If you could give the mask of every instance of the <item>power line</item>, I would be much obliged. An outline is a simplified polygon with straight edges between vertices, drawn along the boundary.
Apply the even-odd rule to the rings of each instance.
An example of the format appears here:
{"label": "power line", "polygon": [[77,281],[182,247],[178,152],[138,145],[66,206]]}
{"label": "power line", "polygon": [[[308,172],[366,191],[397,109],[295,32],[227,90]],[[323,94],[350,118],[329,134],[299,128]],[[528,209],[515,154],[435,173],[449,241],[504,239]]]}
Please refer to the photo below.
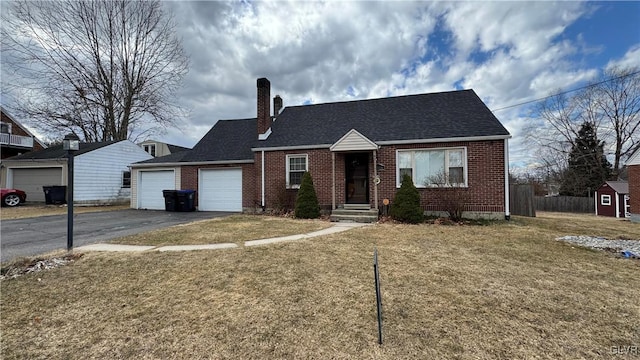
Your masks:
{"label": "power line", "polygon": [[594,83],[581,87],[565,91],[550,95],[540,98],[519,103],[495,109],[489,110],[494,112],[503,110],[528,104],[540,101],[545,100],[552,97],[562,95],[592,87],[608,82],[622,78],[635,75],[640,73],[640,70],[639,70],[632,73],[623,75],[613,78],[608,79],[595,83]]}

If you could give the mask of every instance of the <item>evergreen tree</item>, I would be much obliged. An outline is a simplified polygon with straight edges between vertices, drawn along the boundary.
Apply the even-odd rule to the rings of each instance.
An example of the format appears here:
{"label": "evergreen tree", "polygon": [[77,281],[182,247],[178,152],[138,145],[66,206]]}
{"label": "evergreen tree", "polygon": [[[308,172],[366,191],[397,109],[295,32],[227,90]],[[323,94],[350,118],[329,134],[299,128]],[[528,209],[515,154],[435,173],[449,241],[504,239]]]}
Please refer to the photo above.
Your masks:
{"label": "evergreen tree", "polygon": [[575,145],[573,146],[569,155],[568,167],[565,172],[562,181],[560,191],[560,195],[574,196],[587,196],[597,188],[611,176],[612,168],[604,153],[604,142],[598,140],[594,125],[589,122],[584,122],[581,127],[576,138]]}
{"label": "evergreen tree", "polygon": [[395,198],[390,210],[390,215],[396,220],[409,223],[418,223],[424,220],[424,216],[420,204],[420,196],[418,191],[414,185],[410,176],[405,174],[402,179],[402,183],[400,188],[396,193]]}
{"label": "evergreen tree", "polygon": [[312,178],[309,172],[305,172],[302,178],[300,187],[297,194],[294,213],[296,218],[318,218],[320,214],[319,204]]}

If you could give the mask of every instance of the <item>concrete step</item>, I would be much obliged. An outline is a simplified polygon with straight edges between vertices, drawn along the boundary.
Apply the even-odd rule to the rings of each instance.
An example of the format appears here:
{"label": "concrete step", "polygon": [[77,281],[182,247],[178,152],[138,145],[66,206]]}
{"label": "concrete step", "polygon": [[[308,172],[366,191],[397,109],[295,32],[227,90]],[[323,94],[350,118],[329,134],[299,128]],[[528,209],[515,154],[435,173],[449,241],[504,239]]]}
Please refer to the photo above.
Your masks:
{"label": "concrete step", "polygon": [[341,209],[334,209],[331,214],[340,215],[361,215],[372,216],[376,216],[378,215],[378,211],[374,209],[359,210]]}
{"label": "concrete step", "polygon": [[371,208],[370,204],[344,204],[343,207],[344,209],[349,210],[370,210]]}
{"label": "concrete step", "polygon": [[348,222],[371,223],[378,221],[378,210],[372,209],[353,210],[347,209],[334,209],[331,215],[330,220],[334,222]]}
{"label": "concrete step", "polygon": [[369,223],[374,223],[378,221],[378,215],[373,216],[369,215],[340,215],[332,214],[330,217],[330,221],[335,222],[346,222]]}

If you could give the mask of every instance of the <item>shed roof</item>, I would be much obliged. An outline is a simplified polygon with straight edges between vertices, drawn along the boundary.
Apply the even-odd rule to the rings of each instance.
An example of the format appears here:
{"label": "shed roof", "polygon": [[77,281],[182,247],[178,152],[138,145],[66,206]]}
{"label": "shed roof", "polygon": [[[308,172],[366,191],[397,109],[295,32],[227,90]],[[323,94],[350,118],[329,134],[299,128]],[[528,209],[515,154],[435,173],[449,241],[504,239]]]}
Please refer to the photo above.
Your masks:
{"label": "shed roof", "polygon": [[629,186],[627,181],[606,181],[605,183],[610,187],[616,192],[619,194],[628,194],[629,192]]}

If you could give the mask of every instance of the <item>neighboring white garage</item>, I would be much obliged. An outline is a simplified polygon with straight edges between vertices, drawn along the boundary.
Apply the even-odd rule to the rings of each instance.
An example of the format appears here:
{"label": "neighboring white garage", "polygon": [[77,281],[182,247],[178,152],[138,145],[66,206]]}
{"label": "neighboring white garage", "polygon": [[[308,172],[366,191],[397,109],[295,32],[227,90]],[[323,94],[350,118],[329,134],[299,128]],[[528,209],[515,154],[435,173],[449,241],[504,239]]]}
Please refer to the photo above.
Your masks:
{"label": "neighboring white garage", "polygon": [[225,211],[242,212],[242,169],[238,168],[232,169],[200,169],[199,174],[198,207],[198,211]]}
{"label": "neighboring white garage", "polygon": [[57,186],[63,184],[62,167],[44,167],[40,168],[14,168],[10,169],[9,175],[11,178],[10,187],[20,189],[27,193],[27,201],[32,202],[44,202],[45,198],[43,186]]}
{"label": "neighboring white garage", "polygon": [[175,170],[154,170],[152,171],[139,171],[138,187],[137,185],[138,192],[137,196],[139,209],[160,210],[164,210],[165,208],[163,190],[175,190]]}

